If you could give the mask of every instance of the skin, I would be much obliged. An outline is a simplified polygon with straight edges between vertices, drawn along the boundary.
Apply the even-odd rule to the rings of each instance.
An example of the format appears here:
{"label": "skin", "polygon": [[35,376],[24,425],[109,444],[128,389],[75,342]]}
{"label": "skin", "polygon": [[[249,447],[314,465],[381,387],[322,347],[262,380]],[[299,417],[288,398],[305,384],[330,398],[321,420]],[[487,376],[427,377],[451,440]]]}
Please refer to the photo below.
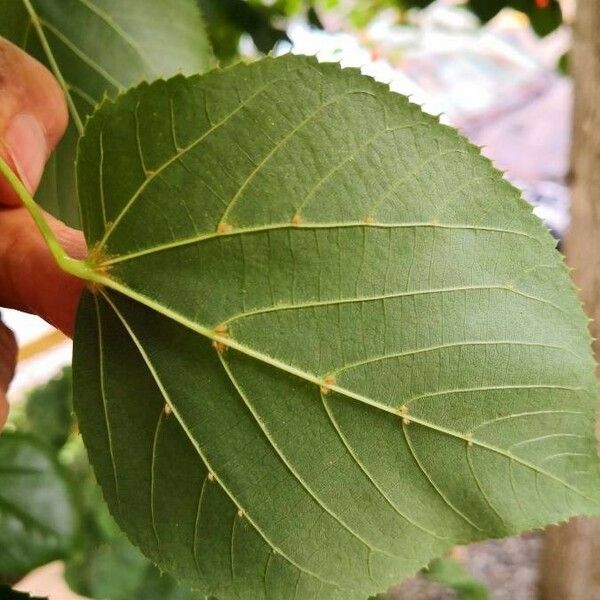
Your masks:
{"label": "skin", "polygon": [[[65,131],[68,121],[68,113],[62,91],[50,72],[37,61],[6,40],[0,37],[0,154],[33,195],[37,188],[47,159]],[[0,306],[14,308],[40,316],[69,336],[73,333],[75,314],[84,283],[76,278],[62,272],[56,265],[33,221],[5,180],[0,176]],[[17,349],[13,333],[0,321],[0,430],[5,423],[8,412],[6,393],[15,369]],[[87,251],[82,233],[72,229],[47,214],[47,220],[67,253],[75,258],[84,258]]]}

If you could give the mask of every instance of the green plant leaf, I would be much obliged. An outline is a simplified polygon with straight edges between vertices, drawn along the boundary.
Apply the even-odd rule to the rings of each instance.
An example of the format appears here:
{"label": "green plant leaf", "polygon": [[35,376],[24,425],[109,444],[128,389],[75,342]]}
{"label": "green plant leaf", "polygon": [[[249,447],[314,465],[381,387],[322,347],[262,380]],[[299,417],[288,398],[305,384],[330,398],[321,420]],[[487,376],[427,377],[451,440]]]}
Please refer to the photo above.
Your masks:
{"label": "green plant leaf", "polygon": [[273,24],[282,20],[284,16],[282,8],[275,5],[264,6],[251,3],[244,0],[197,0],[205,20],[210,41],[215,53],[220,60],[230,61],[238,57],[238,48],[241,34],[245,32],[249,34],[258,50],[266,54],[271,51],[277,42],[289,39],[284,31]]}
{"label": "green plant leaf", "polygon": [[452,544],[507,535],[579,514],[599,514],[600,481],[593,429],[596,389],[587,323],[554,241],[513,187],[466,140],[384,86],[352,70],[302,57],[288,56],[142,86],[101,107],[88,124],[79,147],[78,178],[85,232],[95,266],[95,294],[85,293],[76,326],[74,376],[76,411],[93,465],[115,519],[152,560],[204,593],[227,599],[363,599],[415,571]]}
{"label": "green plant leaf", "polygon": [[195,0],[76,0],[0,0],[0,34],[24,49],[50,68],[64,89],[70,112],[70,124],[64,138],[51,158],[36,197],[43,207],[73,226],[79,225],[79,218],[74,168],[76,144],[86,118],[106,94],[110,97],[142,81],[171,76],[177,73],[190,74],[206,70],[212,64],[212,55]]}
{"label": "green plant leaf", "polygon": [[70,366],[64,370],[44,385],[33,390],[28,396],[25,409],[26,419],[26,428],[39,439],[44,441],[57,450],[64,446],[74,426],[74,421],[72,413],[72,379]]}
{"label": "green plant leaf", "polygon": [[0,437],[0,575],[10,577],[22,575],[36,567],[65,556],[72,547],[77,525],[77,518],[69,485],[55,459],[44,444],[25,434],[4,432]]}
{"label": "green plant leaf", "polygon": [[28,593],[15,590],[5,585],[0,585],[0,600],[49,600],[39,597],[33,597]]}
{"label": "green plant leaf", "polygon": [[142,598],[146,600],[204,600],[204,597],[187,590],[167,574],[163,574],[134,546],[121,533],[108,541],[94,547],[89,547],[86,552],[74,559],[67,560],[66,571],[67,581],[73,590],[90,598],[117,600],[129,600],[133,598]]}
{"label": "green plant leaf", "polygon": [[103,543],[94,548],[90,547],[80,560],[68,562],[66,574],[69,584],[76,592],[92,598],[109,598],[113,600],[126,600],[130,598],[146,598],[138,593],[143,583],[150,563],[140,552],[125,539],[116,535],[109,543]]}

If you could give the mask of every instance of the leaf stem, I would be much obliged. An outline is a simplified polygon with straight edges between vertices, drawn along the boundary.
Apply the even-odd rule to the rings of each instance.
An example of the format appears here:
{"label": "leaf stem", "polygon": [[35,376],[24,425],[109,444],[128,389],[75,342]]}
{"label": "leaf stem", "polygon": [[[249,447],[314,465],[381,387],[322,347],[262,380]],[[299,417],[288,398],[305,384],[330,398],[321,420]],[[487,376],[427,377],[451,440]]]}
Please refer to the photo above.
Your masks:
{"label": "leaf stem", "polygon": [[93,270],[87,262],[74,259],[68,256],[58,241],[52,230],[45,219],[42,211],[18,177],[4,160],[0,156],[0,172],[7,180],[12,188],[21,200],[31,216],[45,241],[56,263],[64,272],[85,280],[93,280],[95,274]]}

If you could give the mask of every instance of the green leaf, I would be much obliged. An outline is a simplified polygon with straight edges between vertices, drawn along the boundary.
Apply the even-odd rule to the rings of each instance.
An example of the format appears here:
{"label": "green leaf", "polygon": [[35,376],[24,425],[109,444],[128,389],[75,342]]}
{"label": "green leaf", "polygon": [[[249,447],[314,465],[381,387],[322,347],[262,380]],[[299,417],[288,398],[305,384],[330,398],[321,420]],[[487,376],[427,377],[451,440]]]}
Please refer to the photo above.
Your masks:
{"label": "green leaf", "polygon": [[0,437],[0,575],[13,577],[24,574],[36,567],[65,556],[72,547],[77,525],[77,518],[69,485],[56,461],[43,444],[33,438],[23,434],[4,432]]}
{"label": "green leaf", "polygon": [[66,568],[66,577],[73,590],[90,598],[118,600],[129,600],[133,598],[142,598],[146,600],[200,600],[200,595],[187,591],[168,575],[161,575],[160,571],[135,547],[121,534],[94,548],[90,548],[77,560],[69,559]]}
{"label": "green leaf", "polygon": [[566,76],[570,75],[571,71],[571,57],[570,52],[566,52],[560,56],[557,62],[556,68],[559,73]]}
{"label": "green leaf", "polygon": [[600,514],[600,472],[593,429],[597,389],[585,318],[554,241],[514,188],[463,138],[382,85],[350,69],[304,57],[289,56],[139,87],[102,107],[89,122],[79,147],[78,177],[85,232],[95,266],[95,294],[85,293],[76,324],[74,375],[76,410],[92,462],[116,521],[153,561],[199,590],[222,600],[276,598],[362,599],[417,570],[452,544],[507,535],[581,514]]}
{"label": "green leaf", "polygon": [[9,587],[5,585],[0,585],[0,599],[3,600],[49,600],[39,597],[34,597],[29,594],[25,592],[20,592]]}
{"label": "green leaf", "polygon": [[211,43],[217,56],[220,60],[231,61],[237,56],[240,37],[242,33],[248,33],[251,37],[258,50],[266,54],[271,51],[277,42],[288,39],[285,31],[274,26],[275,21],[283,19],[282,10],[276,6],[255,6],[245,0],[197,0],[206,23]]}
{"label": "green leaf", "polygon": [[490,600],[490,595],[486,586],[475,578],[465,570],[463,566],[454,559],[446,558],[432,560],[426,571],[426,576],[430,579],[453,590],[460,600]]}
{"label": "green leaf", "polygon": [[[558,0],[551,0],[550,4],[545,8],[540,8],[536,7],[532,9],[528,9],[526,12],[530,20],[532,28],[539,36],[543,37],[551,33],[563,24],[561,6]],[[524,4],[521,2],[515,2],[515,8],[519,9],[519,5]]]}
{"label": "green leaf", "polygon": [[78,561],[67,565],[67,579],[75,591],[93,598],[117,600],[124,600],[143,597],[137,593],[143,582],[149,564],[147,559],[133,546],[121,537],[115,537],[109,544],[105,543],[96,548],[90,548],[84,557],[84,561]]}
{"label": "green leaf", "polygon": [[57,450],[64,446],[73,428],[72,401],[72,385],[71,368],[66,368],[46,384],[32,391],[28,396],[25,409],[27,420],[26,428],[39,439],[44,441]]}
{"label": "green leaf", "polygon": [[65,136],[50,160],[37,195],[38,202],[46,209],[73,226],[79,225],[74,167],[76,144],[86,118],[106,94],[110,97],[142,81],[171,76],[179,73],[190,74],[206,70],[212,63],[211,51],[195,0],[89,0],[0,0],[0,34],[24,49],[50,68],[65,91],[70,113],[70,124]]}

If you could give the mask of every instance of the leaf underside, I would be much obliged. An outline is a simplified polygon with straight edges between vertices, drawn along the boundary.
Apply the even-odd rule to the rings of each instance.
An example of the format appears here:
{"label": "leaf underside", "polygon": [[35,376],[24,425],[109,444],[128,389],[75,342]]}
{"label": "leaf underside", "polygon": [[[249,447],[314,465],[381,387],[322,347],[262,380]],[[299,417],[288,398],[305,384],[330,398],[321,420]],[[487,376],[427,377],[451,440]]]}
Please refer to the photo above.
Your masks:
{"label": "leaf underside", "polygon": [[289,56],[142,86],[101,107],[88,124],[79,149],[78,180],[86,236],[100,273],[107,274],[109,286],[85,295],[78,314],[74,371],[76,407],[83,435],[108,502],[119,524],[150,558],[198,590],[221,599],[362,599],[415,571],[451,544],[507,535],[579,514],[599,514],[599,475],[593,428],[596,388],[585,318],[553,241],[515,189],[468,142],[400,96],[356,71],[302,57]]}
{"label": "leaf underside", "polygon": [[28,0],[0,0],[0,34],[25,50],[44,64],[54,73],[65,93],[70,115],[70,123],[63,139],[49,161],[35,199],[46,209],[72,226],[80,226],[75,177],[75,155],[77,142],[86,119],[105,96],[112,97],[141,81],[173,76],[178,73],[189,74],[205,71],[212,63],[212,55],[195,0]]}

